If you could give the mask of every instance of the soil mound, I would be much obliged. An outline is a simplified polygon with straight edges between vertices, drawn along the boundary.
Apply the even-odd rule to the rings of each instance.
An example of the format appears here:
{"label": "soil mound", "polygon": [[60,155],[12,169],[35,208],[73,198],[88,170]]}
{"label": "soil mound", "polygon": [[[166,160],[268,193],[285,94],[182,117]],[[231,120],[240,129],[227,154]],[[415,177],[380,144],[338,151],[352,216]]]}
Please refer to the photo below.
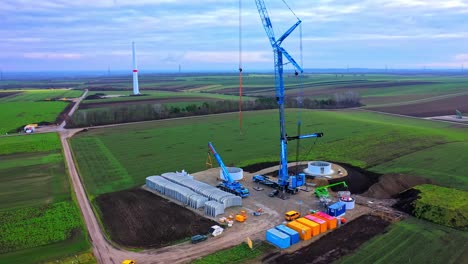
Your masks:
{"label": "soil mound", "polygon": [[216,223],[197,214],[181,206],[163,198],[157,195],[141,189],[128,190],[105,194],[98,196],[95,201],[101,212],[103,224],[114,242],[127,247],[138,248],[159,248],[181,240],[193,235],[207,233],[210,227]]}
{"label": "soil mound", "polygon": [[414,200],[415,202],[418,198],[420,193],[422,193],[418,190],[414,189],[410,189],[408,190],[403,192],[396,196],[399,200],[398,202],[393,205],[393,207],[399,210],[409,214],[414,215],[413,213],[414,209]]}
{"label": "soil mound", "polygon": [[[329,180],[329,183],[332,184],[338,182],[345,181],[348,187],[348,190],[353,194],[360,194],[365,192],[373,185],[379,181],[381,174],[376,173],[368,171],[367,170],[344,163],[332,162],[341,166],[347,170],[348,174],[347,176],[342,178]],[[330,188],[335,192],[344,190],[342,186],[338,186]]]}
{"label": "soil mound", "polygon": [[369,215],[364,215],[352,221],[338,229],[331,232],[312,244],[291,254],[281,255],[275,259],[273,255],[268,256],[263,259],[263,263],[270,263],[321,264],[326,264],[331,263],[352,252],[364,243],[376,235],[380,234],[385,232],[386,228],[390,223],[378,217]]}
{"label": "soil mound", "polygon": [[370,187],[367,191],[361,195],[372,198],[383,199],[387,199],[394,198],[404,191],[417,185],[426,184],[430,184],[434,182],[429,179],[415,176],[404,175],[402,174],[385,174],[380,177],[378,182]]}

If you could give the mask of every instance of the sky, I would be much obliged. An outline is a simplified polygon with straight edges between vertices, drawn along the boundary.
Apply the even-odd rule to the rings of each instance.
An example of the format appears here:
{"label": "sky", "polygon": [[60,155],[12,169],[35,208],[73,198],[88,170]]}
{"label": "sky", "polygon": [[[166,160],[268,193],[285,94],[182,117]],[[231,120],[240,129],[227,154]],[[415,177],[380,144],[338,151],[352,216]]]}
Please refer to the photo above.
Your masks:
{"label": "sky", "polygon": [[[237,72],[239,65],[239,40],[242,39],[242,66],[245,72],[257,70],[273,70],[273,53],[259,16],[254,0],[241,0],[242,38],[239,38],[239,0],[18,0],[1,0],[0,13],[0,68],[3,72],[12,71],[82,71],[132,70],[131,43],[136,41],[139,72],[160,71],[178,71],[180,64],[182,71],[218,71]],[[302,22],[302,30],[296,29],[284,42],[283,47],[305,68],[340,68],[411,69],[468,68],[468,0],[265,0],[277,38],[281,35],[300,18]],[[285,69],[293,69],[289,63]]]}

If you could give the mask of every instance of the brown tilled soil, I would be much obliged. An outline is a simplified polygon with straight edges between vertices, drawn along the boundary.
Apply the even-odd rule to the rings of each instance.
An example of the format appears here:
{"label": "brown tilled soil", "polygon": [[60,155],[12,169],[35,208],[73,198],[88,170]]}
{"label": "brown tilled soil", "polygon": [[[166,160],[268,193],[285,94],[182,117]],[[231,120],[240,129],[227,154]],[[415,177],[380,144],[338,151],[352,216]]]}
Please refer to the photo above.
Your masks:
{"label": "brown tilled soil", "polygon": [[214,98],[200,97],[172,97],[174,98],[152,99],[136,100],[120,101],[100,102],[80,104],[80,109],[84,109],[104,107],[119,106],[125,105],[146,104],[152,103],[153,104],[175,103],[176,102],[191,102],[210,101],[219,100]]}
{"label": "brown tilled soil", "polygon": [[331,263],[341,258],[341,257],[351,253],[364,243],[373,237],[379,234],[384,233],[387,227],[390,223],[378,217],[369,215],[364,215],[333,231],[308,246],[290,254],[280,255],[270,255],[262,259],[263,263],[291,263],[300,264],[304,263],[311,264],[326,264]]}
{"label": "brown tilled soil", "polygon": [[420,177],[415,176],[411,176],[400,174],[385,174],[380,177],[378,182],[370,187],[366,192],[362,194],[363,196],[380,199],[385,199],[396,198],[402,192],[417,185],[426,184],[430,184],[434,183],[432,180]]}
{"label": "brown tilled soil", "polygon": [[397,114],[406,115],[418,117],[429,117],[447,115],[455,115],[455,110],[459,110],[463,113],[468,112],[468,95],[462,95],[464,96],[459,96],[437,100],[428,102],[424,102],[412,104],[393,106],[368,108],[371,110],[390,113]]}
{"label": "brown tilled soil", "polygon": [[208,233],[209,228],[216,223],[197,214],[181,206],[142,189],[128,190],[105,194],[98,196],[95,201],[101,211],[103,224],[114,242],[126,247],[139,248],[159,248],[197,234],[204,234]]}

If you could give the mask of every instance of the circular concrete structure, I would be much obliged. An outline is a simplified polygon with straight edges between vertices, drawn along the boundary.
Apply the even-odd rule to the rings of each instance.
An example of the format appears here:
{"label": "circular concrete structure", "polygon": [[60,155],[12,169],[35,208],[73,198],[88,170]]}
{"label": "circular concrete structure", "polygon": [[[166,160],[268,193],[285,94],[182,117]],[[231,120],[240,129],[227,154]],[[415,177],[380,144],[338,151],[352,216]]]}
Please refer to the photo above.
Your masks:
{"label": "circular concrete structure", "polygon": [[305,173],[314,176],[328,176],[334,174],[334,172],[332,169],[332,164],[328,162],[324,161],[312,161],[308,163],[308,168],[304,170]]}
{"label": "circular concrete structure", "polygon": [[341,199],[340,197],[340,201],[344,203],[345,203],[346,210],[349,210],[354,209],[355,205],[355,201],[354,198],[350,197],[344,198],[346,197],[342,197]]}
{"label": "circular concrete structure", "polygon": [[[234,167],[226,167],[233,180],[238,181],[243,179],[243,170],[242,168]],[[220,179],[226,180],[228,179],[225,179],[221,168],[220,171]]]}

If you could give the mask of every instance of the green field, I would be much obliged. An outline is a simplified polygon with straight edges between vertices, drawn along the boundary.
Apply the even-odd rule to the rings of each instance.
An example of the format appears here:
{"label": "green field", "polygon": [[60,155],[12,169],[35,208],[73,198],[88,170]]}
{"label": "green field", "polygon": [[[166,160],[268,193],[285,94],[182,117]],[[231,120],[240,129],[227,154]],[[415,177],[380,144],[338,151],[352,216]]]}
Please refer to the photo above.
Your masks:
{"label": "green field", "polygon": [[468,149],[468,141],[460,141],[438,145],[399,157],[393,160],[383,163],[371,168],[372,171],[387,173],[397,173],[410,174],[429,178],[440,184],[453,187],[461,190],[468,191],[466,172],[467,168],[466,156]]}
{"label": "green field", "polygon": [[25,90],[18,94],[2,98],[0,96],[0,135],[7,133],[14,133],[18,129],[28,124],[44,122],[55,123],[56,119],[69,103],[70,102],[56,101],[45,101],[43,100],[59,97],[78,97],[82,92],[80,91],[59,89],[57,90]]}
{"label": "green field", "polygon": [[245,242],[236,246],[223,250],[217,252],[206,256],[191,262],[193,264],[216,264],[221,263],[228,264],[243,263],[249,260],[254,259],[260,256],[266,251],[274,247],[268,244],[263,242],[259,243],[257,242],[252,250]]}
{"label": "green field", "polygon": [[50,100],[56,98],[75,98],[80,96],[83,92],[79,90],[61,89],[44,89],[40,90],[8,90],[8,92],[19,92],[21,93],[14,96],[4,98],[0,98],[0,102],[33,102],[37,101]]}
{"label": "green field", "polygon": [[[166,120],[141,124],[127,125],[104,129],[98,129],[79,134],[71,139],[72,148],[87,189],[91,196],[141,185],[147,176],[183,169],[193,173],[204,169],[208,142],[212,141],[226,164],[242,166],[263,161],[277,161],[279,151],[278,136],[277,111],[257,111],[244,113],[244,134],[239,133],[239,122],[237,114],[227,114],[176,120]],[[403,156],[450,142],[468,142],[468,135],[465,128],[452,128],[448,124],[419,120],[394,117],[372,113],[357,111],[338,112],[306,110],[302,112],[303,133],[324,132],[326,136],[317,140],[303,140],[300,159],[305,160],[321,159],[345,162],[365,168],[385,163]],[[448,186],[459,188],[467,188],[466,176],[464,182],[455,184],[449,181],[443,182]],[[295,120],[287,123],[289,134],[294,135],[296,130]],[[289,120],[296,118],[298,112],[291,110],[286,112]],[[290,144],[290,160],[295,158],[294,144]],[[430,166],[445,166],[441,162]],[[459,178],[463,180],[463,174],[461,168]],[[451,160],[447,159],[445,165],[451,164]]]}
{"label": "green field", "polygon": [[84,225],[78,208],[72,196],[58,135],[54,133],[43,134],[0,137],[0,263],[36,263],[40,261],[53,260],[88,250],[90,246],[84,231]]}
{"label": "green field", "polygon": [[391,229],[386,233],[372,239],[360,247],[356,253],[342,259],[338,263],[342,264],[365,263],[373,264],[382,263],[441,263],[452,264],[465,263],[468,256],[468,233],[434,224],[413,218],[410,218],[393,225]]}
{"label": "green field", "polygon": [[468,230],[468,192],[432,185],[427,184],[414,187],[415,189],[420,191],[420,193],[417,200],[413,202],[414,209],[413,214],[417,217],[442,225],[450,227]]}

